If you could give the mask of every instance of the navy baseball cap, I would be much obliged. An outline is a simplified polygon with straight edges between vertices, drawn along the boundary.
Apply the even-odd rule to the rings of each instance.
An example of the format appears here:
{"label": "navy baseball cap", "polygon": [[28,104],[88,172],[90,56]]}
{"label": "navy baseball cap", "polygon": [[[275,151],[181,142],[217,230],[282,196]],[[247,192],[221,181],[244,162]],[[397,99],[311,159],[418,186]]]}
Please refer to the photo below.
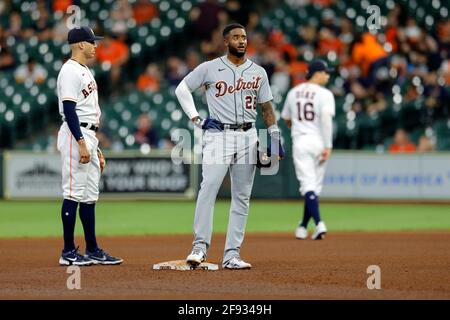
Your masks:
{"label": "navy baseball cap", "polygon": [[310,78],[316,72],[324,71],[328,73],[330,73],[334,71],[334,68],[330,67],[329,67],[327,62],[323,60],[314,60],[309,64],[308,68],[308,72],[307,77]]}
{"label": "navy baseball cap", "polygon": [[84,41],[92,42],[103,39],[103,37],[97,36],[96,36],[91,28],[87,27],[82,27],[78,28],[75,28],[71,29],[68,33],[68,44],[72,44]]}

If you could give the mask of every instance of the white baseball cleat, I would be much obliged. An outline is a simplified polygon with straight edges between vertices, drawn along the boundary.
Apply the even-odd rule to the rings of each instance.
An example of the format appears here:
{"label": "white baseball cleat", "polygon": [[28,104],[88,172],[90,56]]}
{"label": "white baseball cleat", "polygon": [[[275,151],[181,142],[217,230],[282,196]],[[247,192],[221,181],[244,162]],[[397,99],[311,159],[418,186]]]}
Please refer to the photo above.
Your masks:
{"label": "white baseball cleat", "polygon": [[191,253],[187,256],[186,261],[188,264],[196,266],[205,261],[206,260],[206,256],[201,250],[197,249],[193,249]]}
{"label": "white baseball cleat", "polygon": [[235,257],[234,257],[226,263],[223,267],[227,269],[249,269],[252,267],[251,264],[246,262],[239,258]]}
{"label": "white baseball cleat", "polygon": [[322,221],[320,221],[316,226],[313,233],[311,237],[311,239],[316,240],[320,240],[324,239],[326,232],[327,234],[327,229],[325,223]]}
{"label": "white baseball cleat", "polygon": [[296,228],[295,233],[295,237],[298,239],[304,240],[307,239],[308,233],[307,229],[305,227],[301,226],[300,226]]}

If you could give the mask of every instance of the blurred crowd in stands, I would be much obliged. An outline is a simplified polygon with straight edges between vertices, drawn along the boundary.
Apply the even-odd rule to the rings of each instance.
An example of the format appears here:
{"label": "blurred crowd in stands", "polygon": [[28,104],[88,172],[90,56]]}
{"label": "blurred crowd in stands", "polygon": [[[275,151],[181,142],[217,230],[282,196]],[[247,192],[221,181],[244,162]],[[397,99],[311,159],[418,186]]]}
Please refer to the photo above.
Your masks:
{"label": "blurred crowd in stands", "polygon": [[[324,57],[337,67],[336,76],[339,80],[332,83],[330,87],[337,97],[352,96],[352,101],[345,112],[376,114],[385,110],[390,103],[409,103],[423,97],[424,104],[418,124],[425,127],[440,119],[448,119],[450,114],[450,98],[448,88],[450,84],[450,19],[437,20],[435,27],[430,30],[418,24],[407,12],[404,6],[396,4],[386,17],[386,24],[376,33],[356,31],[354,21],[344,16],[337,16],[329,7],[336,1],[300,1],[321,5],[323,9],[319,25],[307,25],[299,28],[296,37],[286,37],[282,30],[261,26],[261,18],[271,1],[265,1],[263,7],[258,1],[218,0],[206,0],[193,7],[189,14],[189,44],[170,56],[156,56],[145,59],[145,65],[137,66],[141,72],[135,79],[130,79],[133,88],[145,92],[158,92],[161,87],[174,87],[192,70],[202,62],[222,55],[225,51],[221,33],[224,26],[231,21],[236,21],[246,26],[248,38],[248,57],[265,68],[270,78],[272,87],[283,95],[291,87],[305,81],[308,61],[315,57]],[[37,0],[36,12],[39,18],[24,27],[20,12],[10,12],[7,25],[0,26],[0,71],[12,71],[18,84],[29,78],[38,84],[44,82],[47,76],[46,68],[31,58],[23,65],[16,60],[7,42],[10,37],[20,40],[35,36],[41,41],[57,39],[65,42],[68,29],[66,24],[67,16],[62,14],[60,21],[54,21],[48,17],[55,11],[65,12],[71,4],[83,5],[78,0]],[[108,91],[99,93],[105,99],[129,89],[130,83],[124,85],[130,56],[130,42],[128,38],[129,21],[134,20],[136,25],[142,25],[160,16],[157,1],[141,0],[133,1],[117,0],[112,2],[110,13],[112,23],[109,28],[97,24],[97,32],[107,37],[97,45],[97,58],[100,63],[110,65]],[[395,141],[389,148],[389,152],[433,151],[433,139],[424,135],[417,146],[408,141],[408,128],[398,128],[394,127],[389,134]],[[143,114],[136,124],[135,138],[137,143],[146,143],[156,148],[161,146],[157,132],[151,129],[153,120]],[[1,1],[0,13],[7,12],[10,1]]]}

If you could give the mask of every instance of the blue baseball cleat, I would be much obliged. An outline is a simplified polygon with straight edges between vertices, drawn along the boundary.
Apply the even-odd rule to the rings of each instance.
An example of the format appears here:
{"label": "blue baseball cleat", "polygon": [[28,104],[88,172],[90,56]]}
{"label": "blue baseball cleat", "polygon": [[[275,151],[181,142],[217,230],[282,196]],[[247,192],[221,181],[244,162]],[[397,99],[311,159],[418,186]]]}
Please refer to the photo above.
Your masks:
{"label": "blue baseball cleat", "polygon": [[118,265],[122,263],[123,259],[111,256],[105,251],[101,248],[97,248],[94,252],[90,252],[86,250],[86,254],[85,257],[93,261],[94,264],[109,265]]}
{"label": "blue baseball cleat", "polygon": [[95,263],[90,259],[82,255],[78,252],[79,247],[76,248],[76,249],[66,252],[63,251],[59,260],[59,264],[62,266],[68,266],[72,265],[81,266],[89,266]]}

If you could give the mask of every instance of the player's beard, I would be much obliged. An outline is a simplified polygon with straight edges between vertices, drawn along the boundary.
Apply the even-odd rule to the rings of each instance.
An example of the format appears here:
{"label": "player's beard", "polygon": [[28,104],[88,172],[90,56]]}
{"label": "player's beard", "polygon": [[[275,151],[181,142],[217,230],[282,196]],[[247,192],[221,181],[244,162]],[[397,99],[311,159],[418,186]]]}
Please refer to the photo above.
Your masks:
{"label": "player's beard", "polygon": [[246,52],[246,47],[245,50],[243,52],[239,52],[237,48],[234,47],[229,44],[228,46],[228,50],[230,54],[239,58],[243,57],[244,56]]}

